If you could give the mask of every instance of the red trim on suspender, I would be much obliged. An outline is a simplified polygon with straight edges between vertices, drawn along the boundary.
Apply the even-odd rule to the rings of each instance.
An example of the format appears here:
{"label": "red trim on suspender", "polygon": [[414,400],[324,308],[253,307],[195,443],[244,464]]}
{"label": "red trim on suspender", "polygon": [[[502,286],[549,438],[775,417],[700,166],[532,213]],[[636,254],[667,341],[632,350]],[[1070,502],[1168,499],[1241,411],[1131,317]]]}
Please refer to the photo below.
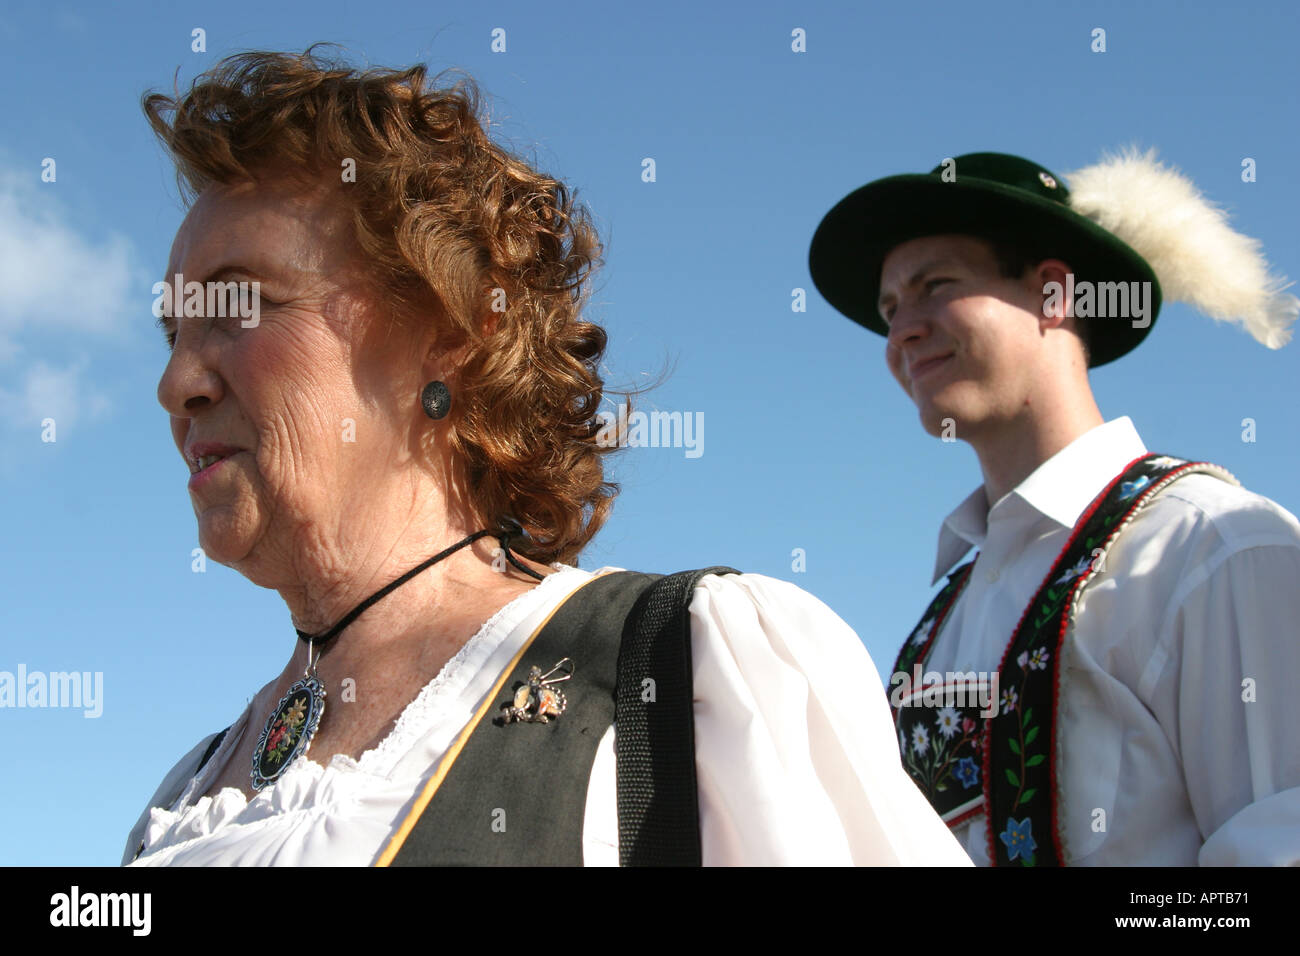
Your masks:
{"label": "red trim on suspender", "polygon": [[[1155,455],[1150,451],[1128,462],[1093,500],[1077,520],[1068,539],[1050,566],[1042,583],[1032,594],[1008,640],[997,669],[1000,675],[1005,669],[1010,652],[1039,594],[1050,584],[1057,567],[1110,493],[1136,464]],[[1074,582],[1063,606],[1062,621],[1053,654],[1057,655],[1053,667],[1052,714],[1048,753],[1052,763],[1050,774],[1052,785],[1050,796],[1051,836],[1058,861],[1063,864],[1064,854],[1059,836],[1058,795],[1059,782],[1056,774],[1057,723],[1056,718],[1059,701],[1060,649],[1069,620],[1074,592],[1083,579],[1082,575]],[[986,719],[986,730],[982,758],[982,783],[986,813],[986,837],[988,856],[991,864],[996,865],[995,822],[992,817],[991,780],[992,717]],[[1134,503],[1134,508],[1145,496],[1139,494]],[[1126,519],[1131,508],[1123,514]],[[1000,705],[996,716],[1001,716]]]}

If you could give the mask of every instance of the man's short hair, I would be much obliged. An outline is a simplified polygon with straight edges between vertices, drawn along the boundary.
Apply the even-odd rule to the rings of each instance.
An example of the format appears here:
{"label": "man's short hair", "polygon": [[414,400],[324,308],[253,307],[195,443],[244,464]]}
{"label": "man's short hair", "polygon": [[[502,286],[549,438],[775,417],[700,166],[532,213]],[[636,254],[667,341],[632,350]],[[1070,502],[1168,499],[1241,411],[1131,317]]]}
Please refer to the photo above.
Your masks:
{"label": "man's short hair", "polygon": [[[1033,247],[1008,239],[984,238],[989,244],[998,266],[999,272],[1003,278],[1014,279],[1022,278],[1024,274],[1049,256],[1039,254]],[[1075,316],[1074,327],[1083,347],[1085,362],[1090,362],[1091,356],[1089,336],[1090,328],[1089,323]]]}

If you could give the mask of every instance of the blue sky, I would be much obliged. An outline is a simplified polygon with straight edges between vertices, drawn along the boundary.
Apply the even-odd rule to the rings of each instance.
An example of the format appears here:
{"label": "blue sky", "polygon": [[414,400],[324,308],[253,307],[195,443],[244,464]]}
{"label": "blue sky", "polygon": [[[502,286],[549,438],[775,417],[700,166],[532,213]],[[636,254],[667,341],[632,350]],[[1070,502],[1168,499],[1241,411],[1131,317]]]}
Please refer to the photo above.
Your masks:
{"label": "blue sky", "polygon": [[[154,393],[166,356],[149,308],[182,212],[173,174],[138,109],[142,92],[187,82],[230,52],[336,42],[369,65],[463,67],[490,93],[497,138],[572,185],[594,212],[607,248],[590,315],[609,329],[608,382],[634,386],[672,371],[637,407],[704,414],[704,454],[688,458],[683,448],[628,449],[613,469],[624,486],[611,520],[579,562],[661,572],[720,563],[791,580],[823,599],[857,630],[882,673],[925,606],[939,522],[980,480],[973,452],[929,437],[883,364],[884,341],[843,319],[814,292],[807,270],[807,242],[824,212],[852,188],[884,174],[927,170],[945,157],[984,149],[1020,154],[1063,174],[1127,143],[1153,147],[1232,213],[1235,227],[1261,241],[1276,271],[1300,279],[1296,11],[1293,3],[893,4],[747,3],[718,8],[700,4],[355,4],[9,3],[0,25],[0,75],[6,93],[0,147],[0,568],[5,608],[0,670],[103,672],[102,716],[69,709],[0,709],[0,863],[116,865],[126,833],[164,772],[204,735],[227,725],[282,664],[295,638],[284,603],[223,566],[190,572],[196,530],[183,466]],[[1271,353],[1240,330],[1168,304],[1143,348],[1092,376],[1104,416],[1131,415],[1151,449],[1220,462],[1254,490],[1300,511],[1300,343]],[[1242,158],[1257,160],[1257,182],[1241,182]],[[1106,52],[1089,50],[1094,27],[1106,29]],[[191,52],[193,28],[206,30],[206,53]],[[791,51],[792,29],[806,30],[807,52]],[[807,311],[791,311],[793,289],[807,290]],[[56,442],[42,442],[42,419],[56,419]],[[506,52],[490,52],[495,27],[506,30]],[[43,159],[56,160],[57,181],[41,182]],[[641,181],[643,158],[656,160],[656,182]],[[1255,442],[1242,441],[1242,419],[1255,419]],[[806,572],[791,570],[795,548],[806,552]]]}

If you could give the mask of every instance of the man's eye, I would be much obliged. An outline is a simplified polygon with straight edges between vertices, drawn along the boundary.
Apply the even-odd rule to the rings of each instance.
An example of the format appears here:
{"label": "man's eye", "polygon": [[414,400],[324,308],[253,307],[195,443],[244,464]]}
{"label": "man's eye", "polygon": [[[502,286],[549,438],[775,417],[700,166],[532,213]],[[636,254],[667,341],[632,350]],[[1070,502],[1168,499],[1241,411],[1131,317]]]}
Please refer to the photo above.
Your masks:
{"label": "man's eye", "polygon": [[924,285],[927,291],[931,290],[936,286],[953,280],[946,278],[933,278],[926,281]]}
{"label": "man's eye", "polygon": [[169,350],[174,348],[175,338],[175,330],[168,330],[169,316],[160,316],[154,323],[161,333],[168,346]]}

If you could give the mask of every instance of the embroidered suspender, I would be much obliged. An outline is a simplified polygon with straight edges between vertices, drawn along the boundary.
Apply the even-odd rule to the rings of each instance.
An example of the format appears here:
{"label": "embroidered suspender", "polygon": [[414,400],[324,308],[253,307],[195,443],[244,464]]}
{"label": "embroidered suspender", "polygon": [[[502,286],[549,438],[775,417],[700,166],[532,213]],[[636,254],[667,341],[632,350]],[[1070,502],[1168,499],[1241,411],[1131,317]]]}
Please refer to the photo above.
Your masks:
{"label": "embroidered suspender", "polygon": [[1001,691],[994,714],[979,714],[979,703],[968,684],[912,686],[908,668],[919,677],[943,624],[970,576],[973,561],[954,571],[899,654],[892,683],[903,683],[903,693],[891,693],[905,768],[945,821],[955,827],[983,808],[986,814],[989,858],[996,865],[1060,865],[1065,857],[1058,808],[1059,735],[1055,722],[1059,700],[1061,650],[1084,588],[1104,566],[1104,557],[1131,519],[1169,484],[1191,473],[1206,473],[1237,485],[1236,478],[1218,466],[1151,454],[1132,461],[1085,510],[1033,599],[1028,603],[1002,657],[997,674]]}
{"label": "embroidered suspender", "polygon": [[[891,680],[890,700],[900,738],[900,750],[905,768],[943,820],[954,827],[978,812],[983,802],[979,784],[979,742],[983,726],[978,699],[979,687],[971,682],[951,687],[938,680],[927,687],[922,672],[935,639],[970,576],[974,560],[954,570],[899,653]],[[937,715],[938,725],[931,724],[931,714]]]}

